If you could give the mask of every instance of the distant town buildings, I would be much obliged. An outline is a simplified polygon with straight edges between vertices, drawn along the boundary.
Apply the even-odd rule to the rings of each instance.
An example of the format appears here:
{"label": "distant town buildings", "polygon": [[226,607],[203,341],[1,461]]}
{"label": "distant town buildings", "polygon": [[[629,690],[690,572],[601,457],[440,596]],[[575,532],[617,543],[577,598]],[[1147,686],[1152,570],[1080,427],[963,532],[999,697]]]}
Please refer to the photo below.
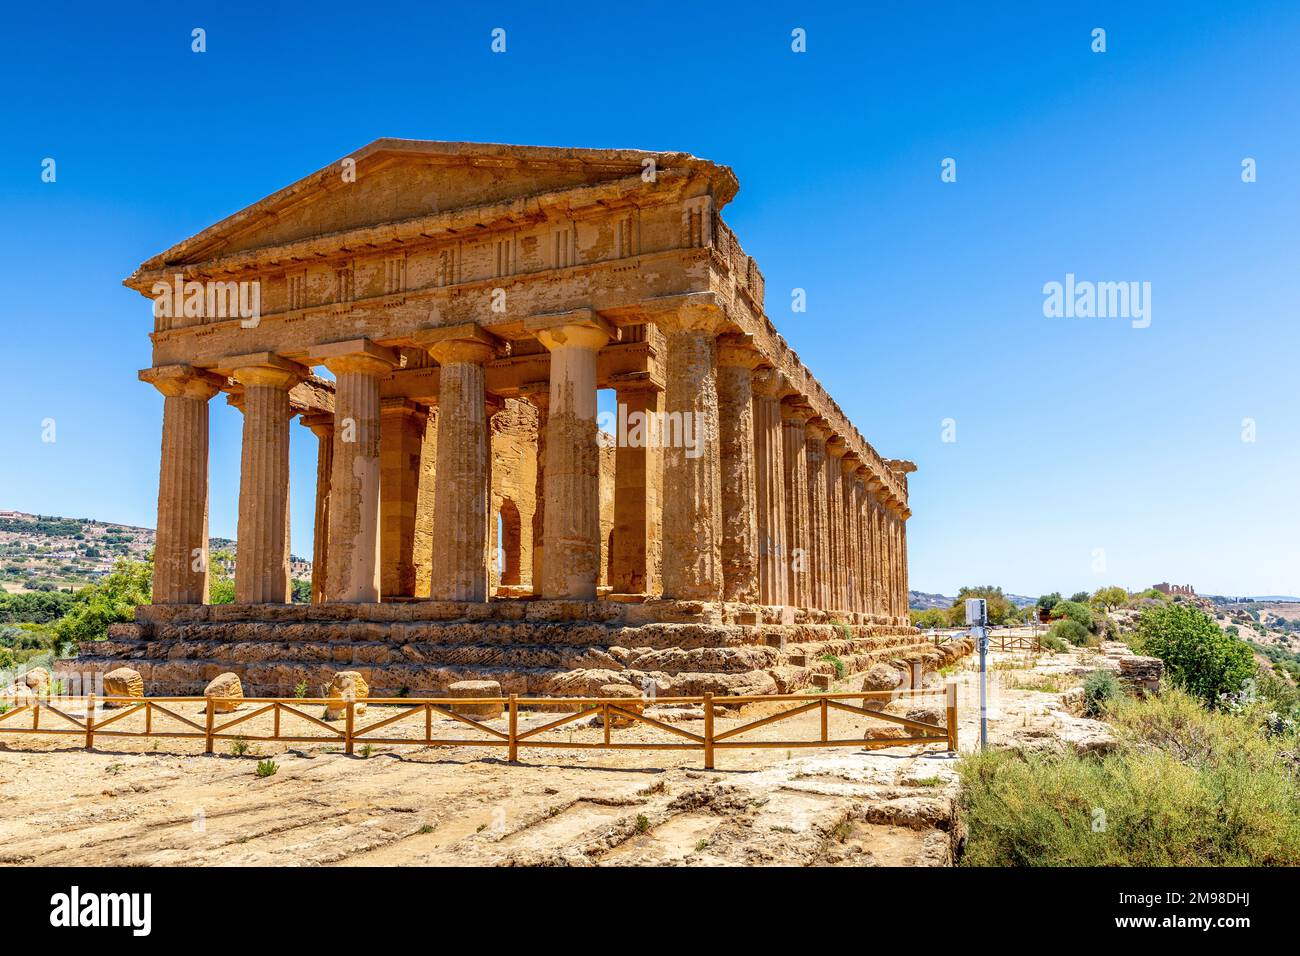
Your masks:
{"label": "distant town buildings", "polygon": [[1172,585],[1167,582],[1162,582],[1154,585],[1154,589],[1166,595],[1182,595],[1192,597],[1196,596],[1195,588],[1191,584],[1176,585]]}

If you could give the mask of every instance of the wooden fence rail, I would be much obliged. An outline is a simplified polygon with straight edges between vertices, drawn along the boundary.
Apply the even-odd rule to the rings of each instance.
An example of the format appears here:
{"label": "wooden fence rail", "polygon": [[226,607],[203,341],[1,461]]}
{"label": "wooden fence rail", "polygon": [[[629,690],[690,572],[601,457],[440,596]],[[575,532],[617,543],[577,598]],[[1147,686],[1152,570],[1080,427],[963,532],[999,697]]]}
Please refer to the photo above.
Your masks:
{"label": "wooden fence rail", "polygon": [[[517,762],[520,748],[703,751],[705,769],[713,769],[716,749],[839,747],[878,748],[913,745],[944,744],[955,753],[958,745],[956,683],[941,688],[895,691],[808,694],[626,698],[577,697],[397,698],[368,698],[362,701],[313,698],[116,697],[112,696],[0,698],[0,704],[13,703],[0,714],[0,734],[82,736],[86,750],[94,747],[97,738],[203,739],[206,753],[213,753],[217,740],[339,744],[351,755],[358,744],[507,747],[509,762]],[[876,739],[830,737],[829,717],[835,711],[898,725],[911,733],[907,736]],[[924,722],[867,708],[869,701],[943,696],[947,702],[944,724]],[[815,710],[820,714],[820,736],[816,739],[790,740],[738,739],[741,735]],[[703,733],[697,733],[641,713],[642,707],[665,704],[701,705]],[[597,710],[602,718],[603,739],[594,741],[542,740],[540,735],[569,724]],[[774,703],[793,706],[720,731],[715,728],[715,709]],[[617,740],[611,733],[613,717],[629,725],[638,723],[666,733],[671,739],[652,741]],[[475,738],[434,737],[433,715],[437,713],[483,734]],[[504,712],[504,727],[499,728],[454,709],[468,705],[492,706]],[[416,715],[423,720],[423,736],[400,737],[375,733]],[[519,727],[519,714],[523,710],[570,711],[527,730]],[[241,734],[233,729],[267,713],[273,717],[271,734]],[[303,707],[325,706],[345,712],[341,728],[305,711]],[[303,720],[314,733],[283,733],[283,718]],[[358,704],[386,711],[368,723],[359,724]],[[119,722],[143,711],[143,729],[125,729]],[[218,703],[235,699],[244,712],[219,713]],[[42,725],[42,715],[53,715],[62,722],[56,726]],[[178,712],[191,705],[202,709],[189,712],[200,721]],[[24,726],[15,718],[30,712],[30,726]],[[159,720],[174,721],[178,726],[159,726]]]}

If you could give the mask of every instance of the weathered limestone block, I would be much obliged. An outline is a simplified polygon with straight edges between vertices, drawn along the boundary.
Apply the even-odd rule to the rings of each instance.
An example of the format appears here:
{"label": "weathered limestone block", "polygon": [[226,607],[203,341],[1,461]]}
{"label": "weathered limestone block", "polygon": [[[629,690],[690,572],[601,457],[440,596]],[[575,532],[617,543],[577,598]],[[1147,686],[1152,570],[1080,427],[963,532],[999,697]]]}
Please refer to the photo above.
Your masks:
{"label": "weathered limestone block", "polygon": [[1121,680],[1140,694],[1158,694],[1165,664],[1160,658],[1129,655],[1119,658],[1119,672]]}
{"label": "weathered limestone block", "polygon": [[46,668],[38,666],[27,671],[22,675],[21,682],[26,684],[33,692],[39,695],[47,693],[51,683],[51,674]]}
{"label": "weathered limestone block", "polygon": [[365,700],[369,697],[369,687],[362,674],[356,671],[342,671],[334,674],[328,686],[326,695],[330,702],[326,707],[324,720],[337,720],[346,716],[346,702],[350,700],[357,702],[353,709],[355,715],[365,714],[366,708]]}
{"label": "weathered limestone block", "polygon": [[[448,688],[446,696],[456,698],[496,698],[502,695],[500,682],[493,680],[465,680],[451,683]],[[491,718],[500,717],[504,710],[504,702],[494,703],[457,703],[452,705],[451,709],[454,713],[479,718]]]}
{"label": "weathered limestone block", "polygon": [[[131,668],[121,667],[105,673],[103,680],[103,688],[105,696],[116,697],[144,698],[144,684],[143,679],[139,672]],[[104,706],[108,708],[126,706],[128,704],[117,702],[106,702]]]}
{"label": "weathered limestone block", "polygon": [[[597,696],[607,698],[617,698],[625,702],[618,705],[627,711],[640,714],[644,712],[645,704],[645,698],[638,688],[622,684],[608,684],[600,687]],[[615,729],[631,726],[637,722],[632,719],[621,714],[610,712],[610,728]],[[595,726],[603,726],[603,717],[599,710],[595,720]]]}
{"label": "weathered limestone block", "polygon": [[[862,690],[868,692],[894,691],[905,689],[907,685],[907,676],[897,667],[889,664],[879,663],[870,667],[864,676]],[[891,702],[889,697],[866,697],[863,701],[863,708],[870,710],[882,710]]]}
{"label": "weathered limestone block", "polygon": [[214,709],[215,713],[228,713],[236,711],[242,703],[244,697],[240,678],[235,673],[227,672],[219,675],[208,684],[204,691],[204,696],[208,698],[215,698]]}

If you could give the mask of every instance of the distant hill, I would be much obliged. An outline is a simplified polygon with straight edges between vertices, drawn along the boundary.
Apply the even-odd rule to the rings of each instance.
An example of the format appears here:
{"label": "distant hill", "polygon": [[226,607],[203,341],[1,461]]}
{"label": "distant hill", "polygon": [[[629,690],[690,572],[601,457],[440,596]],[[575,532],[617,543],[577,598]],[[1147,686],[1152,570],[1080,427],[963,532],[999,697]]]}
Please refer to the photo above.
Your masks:
{"label": "distant hill", "polygon": [[[0,588],[11,593],[25,590],[79,588],[104,576],[118,559],[143,560],[155,547],[155,530],[85,518],[69,518],[0,510]],[[297,579],[310,579],[311,563],[297,556],[291,558],[291,576]],[[210,538],[210,550],[237,551],[236,541],[222,538]]]}
{"label": "distant hill", "polygon": [[[916,610],[939,609],[949,609],[957,598],[940,594],[915,591],[909,591],[909,607]],[[1038,598],[1006,593],[1004,592],[1005,597],[1018,608],[1034,605]]]}

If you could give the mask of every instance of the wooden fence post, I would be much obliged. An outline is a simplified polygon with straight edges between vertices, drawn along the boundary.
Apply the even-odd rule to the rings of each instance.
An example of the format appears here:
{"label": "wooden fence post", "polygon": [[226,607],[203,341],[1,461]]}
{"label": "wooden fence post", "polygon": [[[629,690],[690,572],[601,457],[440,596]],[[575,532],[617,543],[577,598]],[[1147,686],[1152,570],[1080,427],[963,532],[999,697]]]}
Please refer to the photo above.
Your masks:
{"label": "wooden fence post", "polygon": [[829,708],[827,698],[822,698],[820,709],[821,731],[821,741],[826,743],[829,739],[828,734],[828,714]]}
{"label": "wooden fence post", "polygon": [[346,703],[345,747],[345,753],[352,756],[354,752],[354,743],[353,739],[354,727],[354,700],[349,698]]}
{"label": "wooden fence post", "polygon": [[946,703],[947,707],[946,714],[948,745],[949,750],[955,754],[958,750],[957,698],[957,686],[955,682],[948,682],[946,689]]}
{"label": "wooden fence post", "polygon": [[707,691],[704,696],[704,749],[705,753],[704,766],[706,770],[714,769],[713,693]]}
{"label": "wooden fence post", "polygon": [[509,738],[508,757],[509,763],[516,763],[518,758],[517,720],[518,716],[517,695],[512,692],[508,698],[508,732]]}
{"label": "wooden fence post", "polygon": [[39,698],[35,698],[33,704],[33,714],[32,729],[34,730],[39,729],[40,701]]}
{"label": "wooden fence post", "polygon": [[214,738],[215,698],[207,697],[206,708],[205,754],[212,754],[214,751]]}
{"label": "wooden fence post", "polygon": [[93,692],[87,698],[88,703],[86,718],[85,750],[93,749],[95,709],[96,696]]}

